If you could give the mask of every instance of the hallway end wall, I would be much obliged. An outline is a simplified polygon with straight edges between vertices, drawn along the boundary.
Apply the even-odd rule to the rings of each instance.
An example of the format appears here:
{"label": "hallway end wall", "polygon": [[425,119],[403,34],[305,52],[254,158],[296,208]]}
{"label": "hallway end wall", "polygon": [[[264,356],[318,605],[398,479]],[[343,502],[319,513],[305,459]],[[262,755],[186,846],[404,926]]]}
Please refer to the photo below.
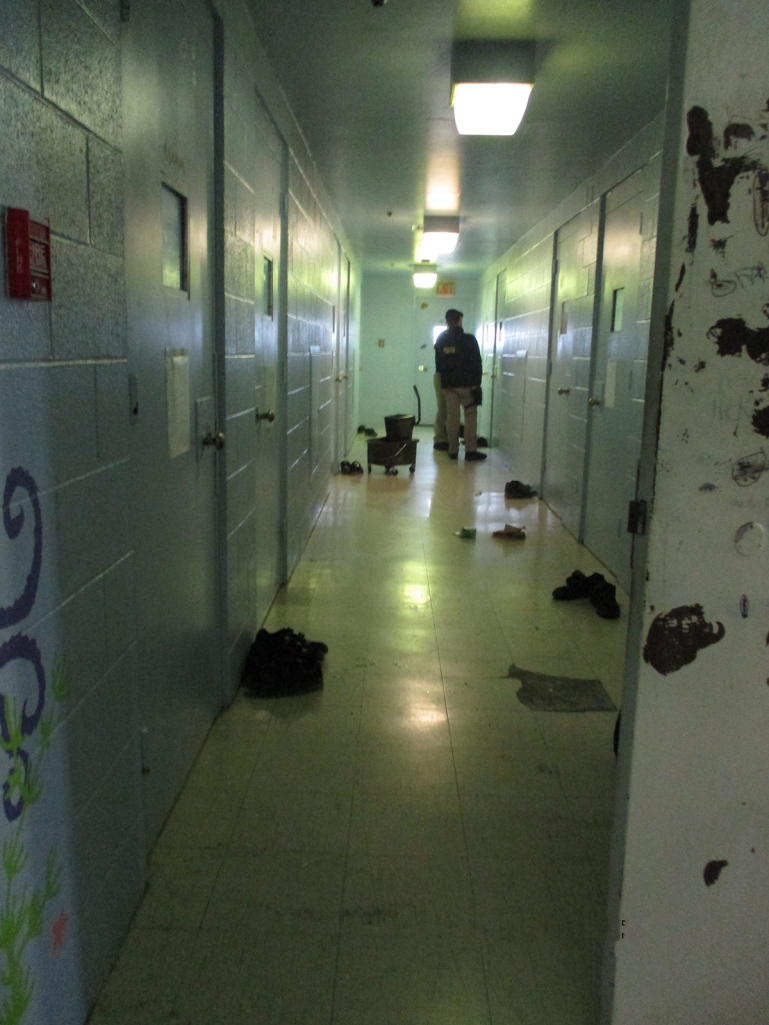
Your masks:
{"label": "hallway end wall", "polygon": [[[435,303],[435,291],[416,291],[410,274],[384,274],[368,273],[363,276],[361,291],[360,321],[361,329],[360,352],[360,394],[359,421],[382,432],[384,428],[384,416],[398,413],[417,413],[417,400],[412,388],[416,382],[416,361],[415,338],[420,295]],[[477,278],[457,281],[457,296],[440,300],[440,308],[444,311],[454,305],[471,312],[464,325],[467,331],[478,335],[472,310],[477,290]],[[430,350],[423,358],[430,370],[419,377],[419,387],[433,388],[434,356]]]}

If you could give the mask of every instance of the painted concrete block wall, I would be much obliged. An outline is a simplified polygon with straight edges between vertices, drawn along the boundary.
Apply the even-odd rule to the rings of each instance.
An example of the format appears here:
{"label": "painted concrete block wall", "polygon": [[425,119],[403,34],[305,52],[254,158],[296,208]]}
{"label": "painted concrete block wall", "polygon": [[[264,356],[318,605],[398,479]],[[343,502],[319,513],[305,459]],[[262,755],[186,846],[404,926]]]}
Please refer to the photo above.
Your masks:
{"label": "painted concrete block wall", "polygon": [[504,455],[516,472],[516,477],[539,488],[546,394],[553,236],[549,235],[520,256],[506,268],[504,296],[499,312],[502,327],[497,359],[499,391],[499,443]]}
{"label": "painted concrete block wall", "polygon": [[738,0],[726,7],[710,0],[692,0],[687,43],[685,25],[675,35],[670,126],[663,165],[657,268],[652,313],[641,491],[651,510],[648,534],[636,550],[647,566],[647,579],[635,579],[631,626],[635,655],[626,685],[618,799],[614,925],[609,952],[615,990],[609,987],[604,1018],[621,1025],[764,1022],[769,1012],[767,949],[769,849],[769,694],[767,666],[767,486],[766,465],[769,284],[766,276],[769,230],[769,84],[765,56],[769,7]]}
{"label": "painted concrete block wall", "polygon": [[[0,545],[0,745],[6,753],[0,835],[0,972],[14,1022],[80,1025],[116,955],[145,880],[137,685],[142,668],[136,649],[135,561],[131,522],[124,242],[124,156],[121,150],[121,28],[119,0],[0,0],[0,118],[6,133],[0,151],[0,208],[22,206],[38,219],[50,218],[53,240],[53,304],[0,300],[0,482],[4,490]],[[293,145],[301,149],[265,58],[251,33],[245,7],[222,0],[228,38],[258,57],[256,72],[237,67],[230,47],[226,184],[226,240],[228,397],[232,445],[230,479],[248,477],[250,456],[247,430],[239,430],[253,406],[253,307],[258,295],[249,211],[255,183],[249,179],[249,111],[256,73]],[[241,559],[231,573],[233,622],[249,620],[248,564],[250,539],[242,543],[254,495],[232,486],[229,505]],[[13,901],[28,926],[17,933],[8,927]],[[329,469],[320,440],[315,466]]]}
{"label": "painted concrete block wall", "polygon": [[511,465],[516,477],[534,485],[541,477],[548,367],[549,312],[554,232],[590,206],[598,197],[651,159],[660,148],[663,125],[662,112],[562,202],[486,270],[479,284],[479,306],[483,311],[483,321],[478,328],[478,337],[487,338],[498,276],[502,275],[499,298],[496,306],[497,322],[502,321],[502,330],[498,329],[494,411],[495,433],[501,453]]}
{"label": "painted concrete block wall", "polygon": [[298,560],[326,496],[330,476],[333,445],[332,374],[336,316],[338,257],[338,243],[308,178],[292,156],[289,165],[288,231],[288,316],[287,375],[288,453],[287,468],[288,564],[290,572]]}
{"label": "painted concrete block wall", "polygon": [[[80,1023],[117,949],[143,885],[143,844],[139,791],[140,771],[135,702],[136,673],[128,449],[126,322],[123,270],[123,158],[121,152],[120,34],[119,2],[0,2],[0,114],[5,141],[0,150],[0,205],[26,207],[36,219],[50,219],[53,238],[53,304],[0,300],[0,477],[4,490],[3,528],[0,532],[0,700],[4,757],[0,921],[3,1000],[14,1002],[18,1021]],[[8,927],[13,900],[26,916],[26,926],[16,935]]]}
{"label": "painted concrete block wall", "polygon": [[225,415],[227,499],[227,641],[231,676],[230,687],[234,688],[257,623],[256,586],[256,431],[256,306],[258,281],[256,269],[255,202],[258,139],[256,82],[254,72],[234,37],[233,26],[228,26],[225,36],[225,164],[224,168],[225,336],[226,411]]}

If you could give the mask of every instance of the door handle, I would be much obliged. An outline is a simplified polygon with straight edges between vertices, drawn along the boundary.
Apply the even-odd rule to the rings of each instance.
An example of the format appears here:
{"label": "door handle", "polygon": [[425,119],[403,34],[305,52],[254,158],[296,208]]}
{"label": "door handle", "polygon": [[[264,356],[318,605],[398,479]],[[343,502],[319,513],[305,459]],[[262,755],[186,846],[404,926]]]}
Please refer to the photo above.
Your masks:
{"label": "door handle", "polygon": [[255,415],[257,422],[261,420],[265,420],[271,424],[275,419],[275,414],[273,410],[270,410],[264,413],[260,413],[257,408]]}
{"label": "door handle", "polygon": [[569,395],[570,393],[570,388],[565,388],[559,387],[557,390],[557,394],[560,395]]}
{"label": "door handle", "polygon": [[213,432],[208,430],[201,440],[201,444],[203,448],[214,447],[217,451],[221,451],[225,445],[225,436],[223,432]]}
{"label": "door handle", "polygon": [[600,406],[601,403],[600,400],[594,397],[588,398],[588,407],[595,407]]}

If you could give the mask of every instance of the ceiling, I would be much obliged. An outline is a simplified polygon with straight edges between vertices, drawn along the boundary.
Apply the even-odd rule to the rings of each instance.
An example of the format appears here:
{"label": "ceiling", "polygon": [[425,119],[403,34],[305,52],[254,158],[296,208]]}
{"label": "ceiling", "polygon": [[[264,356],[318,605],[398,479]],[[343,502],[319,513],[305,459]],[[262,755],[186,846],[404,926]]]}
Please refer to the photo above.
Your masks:
{"label": "ceiling", "polygon": [[[659,112],[664,104],[671,0],[389,0],[377,9],[367,0],[250,0],[258,31],[311,150],[317,166],[364,271],[408,272],[414,261],[415,227],[426,213],[452,212],[461,214],[461,239],[453,256],[439,259],[440,271],[458,276],[479,274]],[[522,126],[512,138],[458,136],[450,104],[450,51],[453,38],[536,40],[536,81]]]}

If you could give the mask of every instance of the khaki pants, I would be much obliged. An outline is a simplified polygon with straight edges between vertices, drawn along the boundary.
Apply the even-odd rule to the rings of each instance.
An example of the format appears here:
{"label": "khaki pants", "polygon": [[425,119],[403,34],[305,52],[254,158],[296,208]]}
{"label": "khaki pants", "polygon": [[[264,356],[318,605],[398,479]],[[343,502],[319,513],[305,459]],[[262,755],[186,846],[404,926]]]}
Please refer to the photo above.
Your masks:
{"label": "khaki pants", "polygon": [[440,374],[436,372],[434,375],[434,386],[437,402],[437,407],[434,425],[434,444],[445,444],[447,441],[446,427],[447,415],[445,394],[442,388]]}
{"label": "khaki pants", "polygon": [[466,453],[477,451],[477,406],[473,404],[473,388],[454,388],[442,389],[446,400],[447,416],[446,430],[449,447],[449,454],[457,454],[459,449],[459,439],[460,407],[464,407],[464,437]]}

